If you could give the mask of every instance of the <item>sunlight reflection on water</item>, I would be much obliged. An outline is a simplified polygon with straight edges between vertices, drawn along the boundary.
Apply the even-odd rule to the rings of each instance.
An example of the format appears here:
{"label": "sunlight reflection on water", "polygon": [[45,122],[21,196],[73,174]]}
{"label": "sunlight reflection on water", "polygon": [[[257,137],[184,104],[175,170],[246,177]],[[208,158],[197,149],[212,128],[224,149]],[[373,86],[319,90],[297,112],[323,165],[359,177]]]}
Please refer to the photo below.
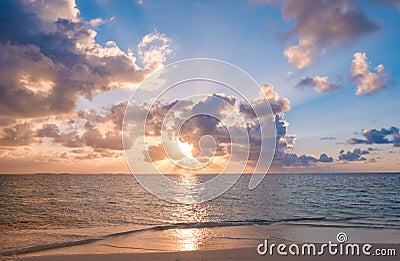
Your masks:
{"label": "sunlight reflection on water", "polygon": [[177,229],[176,232],[176,237],[178,241],[177,243],[177,247],[181,249],[179,250],[185,251],[199,250],[199,245],[203,242],[204,236],[202,233],[202,230],[196,229]]}

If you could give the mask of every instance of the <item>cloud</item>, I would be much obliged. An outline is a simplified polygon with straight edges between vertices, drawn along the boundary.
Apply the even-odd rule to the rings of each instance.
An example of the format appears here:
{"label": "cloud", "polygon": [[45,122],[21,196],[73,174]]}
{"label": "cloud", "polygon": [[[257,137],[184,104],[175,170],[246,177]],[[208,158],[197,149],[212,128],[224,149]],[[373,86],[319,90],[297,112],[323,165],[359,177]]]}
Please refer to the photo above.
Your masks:
{"label": "cloud", "polygon": [[298,156],[297,154],[293,153],[285,153],[283,158],[282,161],[284,166],[308,166],[310,165],[318,162],[329,163],[333,162],[333,158],[326,155],[325,153],[320,155],[319,159],[309,155],[304,155]]}
{"label": "cloud", "polygon": [[296,136],[292,135],[287,135],[287,132],[289,124],[284,118],[283,114],[276,114],[275,119],[277,138],[276,136],[277,141],[275,153],[273,162],[273,166],[280,167],[290,167],[292,166],[303,167],[318,163],[329,163],[333,162],[333,158],[328,156],[326,153],[321,154],[319,158],[317,158],[311,155],[298,155],[292,152],[287,152],[293,150],[296,140]]}
{"label": "cloud", "polygon": [[311,77],[307,77],[303,79],[300,80],[295,87],[302,88],[308,87],[313,89],[318,92],[326,93],[327,92],[331,92],[340,89],[341,87],[340,85],[334,84],[328,82],[328,77],[316,76],[312,78]]}
{"label": "cloud", "polygon": [[89,22],[90,26],[94,28],[106,23],[106,21],[104,19],[100,18],[94,18],[96,19],[91,19]]}
{"label": "cloud", "polygon": [[328,156],[328,155],[324,153],[320,155],[319,161],[322,162],[333,162],[333,158]]}
{"label": "cloud", "polygon": [[0,29],[2,33],[0,43],[0,144],[4,149],[4,161],[13,162],[18,159],[24,162],[63,162],[69,165],[76,160],[100,159],[105,157],[120,158],[122,154],[121,129],[126,103],[120,103],[97,111],[89,109],[76,112],[77,104],[83,97],[90,100],[98,94],[118,89],[132,89],[166,61],[166,56],[172,54],[171,39],[156,30],[147,35],[143,36],[141,50],[124,51],[113,40],[100,45],[96,40],[96,27],[103,23],[107,24],[115,19],[98,18],[88,21],[79,16],[79,11],[74,0],[56,1],[4,1],[0,2]]}
{"label": "cloud", "polygon": [[[121,157],[121,126],[126,104],[123,102],[104,109],[100,112],[90,109],[82,110],[73,115],[34,119],[23,125],[7,121],[4,133],[1,137],[0,145],[21,146],[44,143],[61,146],[64,154],[56,157],[57,161],[70,160],[76,160],[99,159],[103,157]],[[227,128],[215,118],[202,115],[190,118],[183,124],[179,134],[179,141],[188,142],[193,146],[193,155],[203,161],[208,162],[207,157],[214,156],[224,158],[230,155],[232,146],[236,146],[243,151],[245,139],[238,139],[236,144],[232,144]],[[172,123],[176,125],[188,114],[199,112],[212,108],[216,114],[224,118],[234,105],[239,111],[240,106],[235,97],[219,93],[210,95],[199,101],[181,101],[177,100],[167,103],[157,102],[150,112],[146,127],[146,132],[149,136],[149,142],[154,138],[160,138],[162,120],[164,120],[169,110],[174,109],[171,115]],[[332,158],[323,153],[319,158],[309,155],[298,155],[292,152],[296,142],[296,135],[287,135],[288,123],[281,112],[274,115],[277,132],[277,148],[273,164],[280,167],[299,166],[309,166],[313,164],[333,162]],[[172,158],[177,159],[181,156],[171,142],[166,142],[163,147],[161,143],[148,143],[148,153],[143,153],[145,162],[163,162],[166,158],[164,147]],[[246,124],[248,133],[250,137],[250,152],[247,166],[252,166],[258,158],[260,151],[261,138],[260,127],[260,121],[253,119],[247,119]],[[282,101],[276,93],[272,92],[267,95],[271,102],[275,102],[277,111],[287,108],[288,104]],[[130,106],[137,106],[140,115],[128,115],[135,125],[146,113],[146,104],[134,104]],[[202,136],[211,135],[215,142],[199,144]],[[238,127],[231,126],[230,131],[235,133],[238,137],[245,137]],[[239,157],[231,160],[245,160]],[[246,113],[242,112],[242,116],[249,117]],[[173,130],[177,126],[170,126]],[[216,104],[216,100],[221,102]]]}
{"label": "cloud", "polygon": [[42,20],[50,22],[54,22],[60,19],[64,19],[74,21],[78,21],[79,10],[76,5],[75,0],[55,1],[39,1],[24,1],[25,9],[30,12],[34,13]]}
{"label": "cloud", "polygon": [[370,158],[366,161],[364,162],[367,163],[376,163],[377,161],[377,159],[375,158]]}
{"label": "cloud", "polygon": [[[168,103],[156,102],[150,112],[146,127],[146,133],[149,137],[160,138],[161,132],[161,126],[165,118],[168,127],[173,130],[179,131],[179,141],[186,142],[194,146],[192,152],[195,157],[202,156],[206,157],[214,155],[214,151],[216,157],[225,157],[230,156],[232,146],[236,146],[241,152],[244,149],[245,133],[241,133],[238,126],[233,125],[229,126],[229,130],[217,119],[226,120],[227,113],[233,110],[232,107],[237,109],[244,118],[247,130],[249,136],[250,148],[247,164],[250,168],[257,161],[260,151],[262,139],[260,129],[260,125],[265,120],[271,120],[261,115],[257,119],[253,110],[248,104],[242,102],[238,102],[235,97],[226,95],[221,93],[215,93],[197,101],[182,101],[178,100]],[[288,122],[284,119],[283,111],[290,111],[290,101],[285,98],[280,98],[271,85],[267,84],[262,86],[261,94],[267,98],[273,110],[276,129],[276,150],[274,158],[273,165],[278,167],[299,166],[309,166],[313,164],[333,162],[333,158],[324,153],[317,157],[310,155],[298,155],[292,152],[296,142],[296,135],[287,135]],[[164,148],[160,140],[156,141],[148,144],[148,154],[144,151],[145,161],[159,162],[166,159],[165,150],[167,150],[169,155],[174,152],[170,145],[171,141],[164,142]],[[213,137],[215,142],[208,144],[200,143],[201,138],[208,135]],[[211,117],[207,115],[199,115],[192,117],[184,122],[181,127],[182,121],[187,115],[201,114],[206,113],[213,115],[218,118]],[[259,97],[254,100],[252,104],[254,107],[263,105],[263,100]],[[243,139],[236,140],[237,144],[233,144],[229,134],[239,137],[243,137]],[[247,153],[243,153],[243,158],[235,158],[230,160],[242,160],[247,157]],[[168,120],[172,120],[170,124]]]}
{"label": "cloud", "polygon": [[32,130],[32,126],[30,122],[25,122],[23,123],[19,123],[12,126],[3,128],[2,131],[0,138],[0,146],[20,146],[27,145],[35,141],[34,138],[34,133]]}
{"label": "cloud", "polygon": [[281,1],[271,0],[261,0],[256,2],[261,3],[276,4],[281,6],[283,19],[288,22],[293,21],[293,27],[287,34],[287,38],[297,38],[299,43],[291,45],[284,51],[284,55],[288,58],[289,63],[298,69],[302,69],[310,65],[318,56],[322,52],[329,48],[339,47],[347,43],[351,43],[380,29],[380,24],[376,21],[368,17],[349,0],[330,1],[320,0],[298,0],[294,1],[290,0]]}
{"label": "cloud", "polygon": [[359,148],[354,148],[350,151],[346,152],[342,149],[339,153],[339,160],[348,161],[363,161],[367,160],[366,158],[361,155],[365,155],[370,153],[369,152],[368,150],[363,150]]}
{"label": "cloud", "polygon": [[[200,141],[201,137],[208,135],[212,136],[214,138],[216,146],[215,151],[217,156],[223,156],[229,153],[227,149],[231,141],[227,128],[219,123],[221,122],[215,118],[211,117],[207,115],[200,115],[191,118],[185,122],[180,131],[179,137],[183,142],[188,142],[194,146],[194,155],[199,155],[201,151],[200,146]],[[207,150],[212,150],[212,147],[203,148]],[[212,146],[215,144],[210,144],[208,145]]]}
{"label": "cloud", "polygon": [[[256,111],[257,110],[257,106],[263,106],[262,102],[263,103],[266,97],[267,101],[268,100],[271,107],[273,113],[276,114],[289,111],[291,108],[289,99],[285,98],[280,98],[279,94],[275,91],[274,90],[273,86],[269,84],[264,84],[261,89],[262,94],[265,98],[261,97],[257,99],[252,104],[252,105]],[[239,111],[245,115],[250,118],[255,118],[256,116],[254,110],[246,103],[240,103],[239,106]],[[259,117],[262,115],[258,115]],[[263,110],[258,110],[261,111]]]}
{"label": "cloud", "polygon": [[0,117],[0,127],[10,126],[8,125],[15,123],[16,121],[15,119],[6,117]]}
{"label": "cloud", "polygon": [[166,156],[164,148],[162,144],[157,144],[159,145],[151,145],[147,147],[147,154],[144,150],[143,153],[146,162],[154,162],[158,161],[163,160],[167,157]]}
{"label": "cloud", "polygon": [[86,145],[87,146],[91,146],[89,147],[95,148],[115,150],[122,150],[122,144],[121,135],[119,131],[108,131],[104,133],[105,134],[100,133],[99,129],[91,128],[85,132],[82,137]]}
{"label": "cloud", "polygon": [[361,134],[364,138],[365,139],[352,138],[348,139],[347,143],[352,144],[392,144],[396,147],[400,147],[400,137],[399,128],[393,126],[387,129],[384,128],[378,129],[373,128],[369,129],[362,129]]}
{"label": "cloud", "polygon": [[168,44],[170,40],[165,35],[154,32],[144,37],[140,45],[139,58],[143,59],[144,70],[137,63],[137,59],[132,52],[124,52],[114,41],[108,41],[104,46],[96,42],[96,31],[90,27],[90,23],[78,16],[79,12],[74,1],[69,1],[3,1],[0,11],[0,25],[2,32],[0,43],[0,115],[19,117],[35,117],[56,114],[72,113],[76,107],[76,103],[81,96],[91,99],[96,94],[120,88],[125,88],[135,86],[156,69],[165,61],[165,56],[172,52]]}
{"label": "cloud", "polygon": [[[171,41],[166,35],[155,31],[143,37],[137,47],[137,58],[131,51],[125,52],[112,40],[103,45],[96,42],[96,32],[94,28],[101,23],[101,19],[85,21],[80,17],[74,1],[59,2],[35,1],[8,1],[1,4],[9,6],[0,9],[0,24],[3,33],[0,42],[0,112],[2,128],[0,135],[0,145],[5,146],[23,147],[30,144],[52,146],[63,151],[53,156],[59,160],[82,160],[121,156],[121,127],[126,103],[120,103],[100,111],[88,109],[76,112],[76,105],[80,97],[92,98],[96,94],[134,85],[165,63],[167,56],[172,54]],[[244,104],[237,101],[235,97],[219,93],[215,93],[200,101],[174,101],[167,103],[156,103],[150,113],[146,126],[146,134],[155,139],[160,136],[162,120],[173,106],[175,110],[173,117],[176,123],[188,113],[202,112],[210,110],[222,118],[232,112],[231,107],[237,108],[246,118],[245,126],[250,138],[250,161],[258,159],[261,143],[260,126],[266,115],[260,115],[260,121],[254,118],[254,111]],[[230,153],[232,146],[243,146],[240,139],[237,144],[231,144],[226,127],[214,118],[197,115],[184,123],[179,138],[194,145],[194,154],[208,153],[214,148],[217,157],[224,157]],[[289,159],[285,150],[292,150],[297,136],[287,134],[287,124],[282,113],[290,110],[290,101],[286,98],[280,98],[271,85],[265,84],[261,90],[259,99],[254,101],[254,106],[264,106],[261,94],[267,98],[276,117],[278,153]],[[152,144],[148,147],[151,161],[161,161],[166,158],[161,144]],[[311,156],[295,156],[300,159],[295,164],[309,164],[317,162],[329,162],[330,158],[326,155],[316,159]],[[127,115],[131,119],[139,121],[145,114],[147,107],[143,104],[132,104],[138,107],[139,115]],[[213,136],[215,143],[206,144],[200,149],[200,138],[206,135]],[[240,134],[238,125],[231,129]],[[52,155],[46,154],[45,159],[50,160]],[[33,158],[39,158],[39,152]]]}
{"label": "cloud", "polygon": [[172,49],[171,49],[169,44],[171,41],[165,34],[161,34],[155,29],[154,32],[144,36],[141,41],[138,45],[138,54],[142,61],[143,65],[147,68],[151,68],[156,69],[160,68],[165,61],[167,56],[172,53]]}
{"label": "cloud", "polygon": [[62,133],[58,136],[53,138],[53,143],[62,145],[63,147],[72,148],[76,148],[83,147],[85,146],[85,142],[82,138],[82,137],[77,130],[73,130],[68,132]]}
{"label": "cloud", "polygon": [[366,95],[374,93],[383,88],[386,81],[385,77],[386,78],[384,66],[381,64],[375,67],[376,73],[369,71],[366,53],[358,52],[354,54],[354,58],[352,62],[351,71],[351,78],[356,84],[356,95]]}
{"label": "cloud", "polygon": [[280,98],[277,92],[275,91],[274,90],[272,85],[268,84],[264,84],[262,87],[262,91],[265,96],[269,102],[271,106],[273,113],[275,114],[288,111],[290,110],[290,103],[289,99],[285,98]]}
{"label": "cloud", "polygon": [[[328,163],[333,162],[333,158],[325,154],[326,153],[321,154],[319,158],[309,155],[298,155],[292,152],[297,139],[296,135],[287,135],[287,132],[289,124],[286,120],[283,112],[290,111],[290,101],[286,98],[280,98],[278,94],[273,89],[273,85],[265,84],[262,89],[265,96],[271,105],[272,110],[275,116],[276,140],[276,146],[274,158],[271,166],[279,167],[300,166],[309,166],[318,163]],[[244,104],[239,104],[239,111],[251,119],[255,118],[255,114],[251,107],[247,106]],[[258,128],[257,123],[249,126],[250,139],[254,141],[260,140],[256,138],[261,134],[254,130]],[[259,143],[252,142],[252,147],[253,151],[259,151]],[[255,159],[259,157],[256,152],[252,154]],[[256,101],[254,106],[258,106]]]}
{"label": "cloud", "polygon": [[126,103],[124,102],[110,107],[101,112],[97,112],[93,110],[87,110],[81,111],[73,115],[68,115],[68,121],[66,117],[62,117],[51,120],[50,118],[35,118],[23,123],[18,123],[10,122],[5,126],[0,134],[0,146],[11,146],[15,147],[42,143],[45,138],[54,145],[60,145],[66,148],[90,148],[96,151],[101,150],[122,150],[121,130],[122,120],[124,114]]}
{"label": "cloud", "polygon": [[57,126],[58,125],[52,124],[44,124],[41,128],[37,130],[37,137],[49,137],[53,138],[60,137],[60,132]]}
{"label": "cloud", "polygon": [[336,140],[336,137],[323,137],[321,138],[319,139],[321,140]]}
{"label": "cloud", "polygon": [[200,101],[195,104],[192,108],[193,113],[207,113],[211,115],[213,115],[218,118],[222,118],[222,115],[226,109],[230,108],[229,105],[231,106],[235,106],[236,104],[236,98],[232,96],[228,96],[224,94],[217,94],[213,93],[215,94],[210,95],[203,100]]}
{"label": "cloud", "polygon": [[308,40],[302,39],[299,43],[298,45],[292,45],[288,47],[288,48],[284,50],[284,56],[287,57],[289,63],[297,69],[302,69],[308,66],[315,60],[317,56],[316,51],[317,53],[316,48],[312,42]]}

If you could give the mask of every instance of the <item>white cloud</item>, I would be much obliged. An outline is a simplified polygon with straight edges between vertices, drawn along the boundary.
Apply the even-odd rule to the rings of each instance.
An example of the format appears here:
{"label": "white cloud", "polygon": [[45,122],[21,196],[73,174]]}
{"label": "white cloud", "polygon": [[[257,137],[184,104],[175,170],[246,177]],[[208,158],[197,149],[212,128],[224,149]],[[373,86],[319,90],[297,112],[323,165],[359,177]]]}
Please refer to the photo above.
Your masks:
{"label": "white cloud", "polygon": [[386,80],[385,77],[385,73],[384,66],[380,63],[375,69],[376,73],[369,71],[369,67],[367,61],[367,57],[365,52],[358,52],[354,54],[354,58],[352,62],[351,71],[351,78],[357,85],[356,95],[366,95],[374,93],[383,88]]}
{"label": "white cloud", "polygon": [[316,52],[316,48],[312,42],[307,40],[301,39],[299,44],[290,46],[284,51],[284,56],[288,58],[289,63],[297,69],[302,69],[310,65],[314,60],[317,56]]}
{"label": "white cloud", "polygon": [[75,0],[56,0],[52,1],[40,0],[24,0],[24,2],[26,9],[35,14],[39,16],[39,17],[43,22],[41,25],[41,29],[48,30],[55,30],[53,23],[60,19],[63,19],[75,22],[79,22],[79,9],[77,8]]}
{"label": "white cloud", "polygon": [[92,27],[96,27],[105,23],[107,22],[101,18],[94,18],[96,19],[91,19],[89,22],[89,23]]}
{"label": "white cloud", "polygon": [[166,59],[167,55],[171,54],[172,50],[170,46],[171,39],[170,39],[164,34],[160,34],[155,28],[154,32],[153,32],[144,36],[141,41],[138,45],[138,54],[145,68],[159,68]]}

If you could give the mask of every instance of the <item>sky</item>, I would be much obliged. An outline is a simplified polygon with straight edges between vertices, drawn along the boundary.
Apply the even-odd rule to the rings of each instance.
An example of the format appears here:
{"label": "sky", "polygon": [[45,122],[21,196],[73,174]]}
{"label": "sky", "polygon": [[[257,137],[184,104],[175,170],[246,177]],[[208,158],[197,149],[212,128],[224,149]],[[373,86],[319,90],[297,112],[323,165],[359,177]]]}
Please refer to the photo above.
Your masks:
{"label": "sky", "polygon": [[[273,144],[275,148],[270,172],[361,172],[400,171],[399,97],[400,63],[398,57],[400,13],[400,1],[314,0],[186,1],[82,0],[47,1],[23,0],[11,1],[3,0],[0,4],[0,173],[130,173],[123,151],[122,140],[122,123],[127,103],[134,92],[141,88],[150,95],[155,90],[143,88],[143,82],[156,72],[175,62],[193,58],[210,58],[225,61],[244,70],[259,84],[261,98],[249,101],[254,107],[271,105],[271,117],[254,118],[253,111],[238,97],[220,87],[211,87],[204,83],[182,85],[179,91],[172,92],[150,110],[150,121],[146,122],[147,152],[139,150],[135,141],[130,141],[134,152],[134,162],[144,173],[152,171],[151,165],[170,173],[180,172],[167,155],[160,141],[160,125],[171,108],[177,109],[171,120],[175,122],[200,108],[210,108],[224,119],[234,117],[227,112],[234,111],[243,118],[244,123],[233,122],[225,126],[215,119],[196,117],[184,124],[176,141],[170,144],[175,158],[213,161],[204,168],[203,172],[218,173],[229,160],[239,163],[245,154],[233,155],[234,148],[244,149],[246,141],[228,139],[228,132],[239,126],[247,131],[250,143],[246,171],[252,172],[260,155],[260,142],[271,140],[260,136],[260,126],[272,124],[276,131]],[[128,119],[135,125],[148,105],[144,99],[131,102],[133,113]],[[194,90],[211,90],[206,96],[197,99],[186,98]],[[199,142],[206,135],[215,137],[212,141]]]}

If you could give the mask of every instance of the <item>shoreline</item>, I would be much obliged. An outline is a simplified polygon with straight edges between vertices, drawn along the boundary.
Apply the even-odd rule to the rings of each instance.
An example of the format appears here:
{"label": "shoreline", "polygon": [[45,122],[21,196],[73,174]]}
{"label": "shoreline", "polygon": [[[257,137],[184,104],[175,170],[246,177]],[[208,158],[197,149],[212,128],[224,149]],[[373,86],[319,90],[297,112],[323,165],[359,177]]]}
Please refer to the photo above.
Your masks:
{"label": "shoreline", "polygon": [[[138,261],[145,261],[149,260],[160,261],[186,261],[190,260],[197,261],[203,261],[228,260],[232,261],[253,260],[296,260],[300,261],[313,260],[319,260],[323,257],[325,261],[338,260],[376,260],[380,258],[373,256],[366,256],[362,255],[358,256],[330,255],[326,253],[321,256],[305,256],[301,255],[297,256],[287,255],[289,256],[276,255],[259,255],[256,250],[256,248],[237,248],[233,249],[205,250],[187,251],[165,252],[139,253],[95,254],[83,254],[36,256],[32,257],[25,257],[17,258],[16,261],[79,261],[83,260],[92,261],[105,261],[109,260],[120,261],[129,261],[133,260]],[[394,245],[378,245],[383,248],[395,248],[398,254],[400,250],[400,244]],[[398,257],[394,256],[385,256],[380,259],[390,261],[398,260]]]}
{"label": "shoreline", "polygon": [[[8,260],[36,261],[57,260],[61,261],[72,260],[104,260],[115,259],[115,261],[126,260],[148,260],[267,260],[269,256],[258,256],[256,247],[266,239],[271,243],[299,244],[308,243],[318,244],[332,242],[337,243],[337,234],[344,231],[348,237],[347,243],[357,243],[361,244],[370,243],[376,246],[383,245],[394,246],[400,254],[400,229],[391,229],[314,227],[299,225],[273,224],[271,225],[256,225],[204,228],[179,228],[163,230],[154,230],[124,234],[99,240],[89,243],[63,247],[4,257]],[[292,256],[298,260],[303,260],[298,256]],[[281,256],[287,260],[291,258]],[[391,260],[387,256],[384,260]]]}

